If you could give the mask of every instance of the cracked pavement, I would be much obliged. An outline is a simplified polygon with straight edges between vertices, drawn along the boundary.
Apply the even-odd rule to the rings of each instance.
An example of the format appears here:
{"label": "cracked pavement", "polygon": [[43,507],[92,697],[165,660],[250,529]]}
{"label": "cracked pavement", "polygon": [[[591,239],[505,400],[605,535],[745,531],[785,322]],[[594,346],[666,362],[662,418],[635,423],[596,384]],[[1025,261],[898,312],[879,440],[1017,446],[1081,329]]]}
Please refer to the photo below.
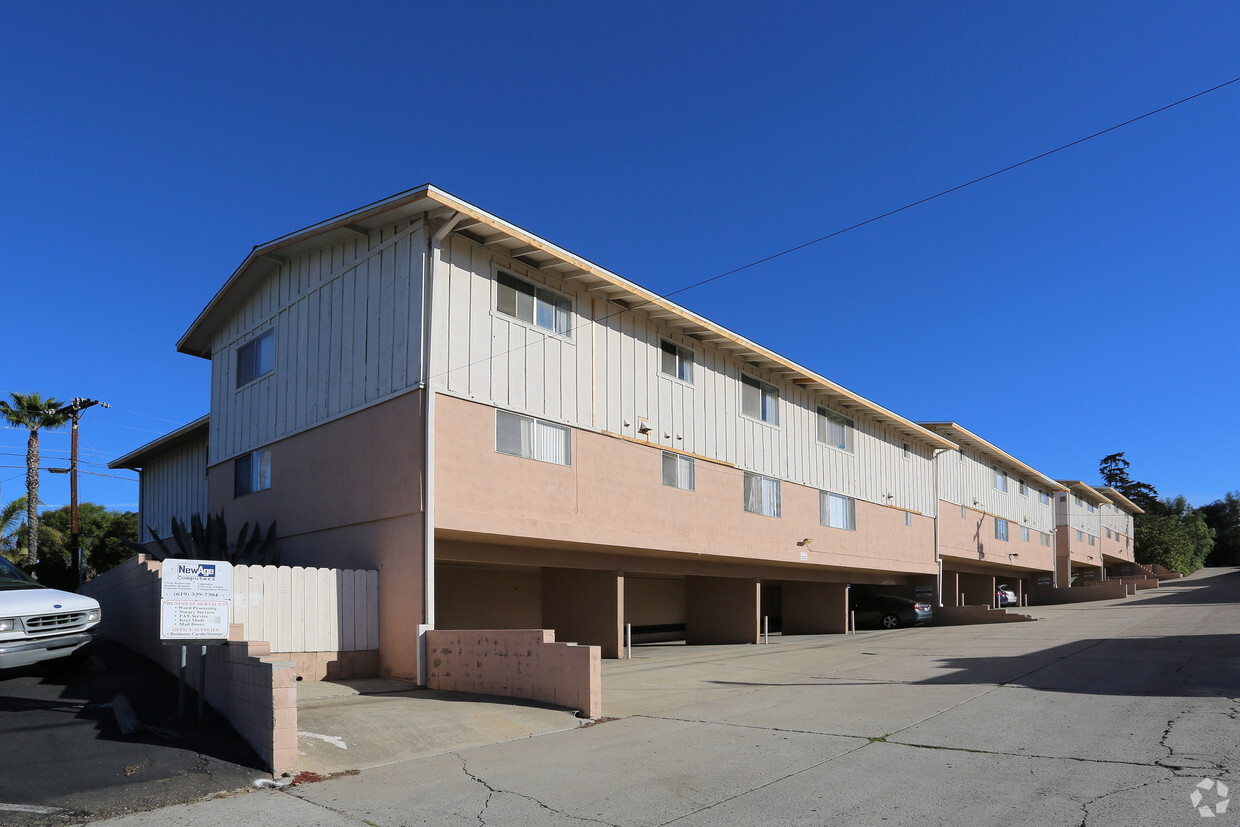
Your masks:
{"label": "cracked pavement", "polygon": [[[779,638],[764,646],[642,646],[631,660],[603,662],[606,723],[393,763],[326,782],[171,808],[113,822],[124,826],[213,824],[235,818],[309,825],[513,824],[696,825],[739,824],[889,824],[904,818],[957,825],[1008,824],[1122,825],[1201,823],[1189,797],[1203,778],[1219,780],[1240,791],[1236,756],[1240,745],[1240,627],[1240,569],[1212,569],[1124,601],[1029,609],[1040,622],[871,632],[852,636]],[[1240,804],[1210,823],[1240,822]]]}

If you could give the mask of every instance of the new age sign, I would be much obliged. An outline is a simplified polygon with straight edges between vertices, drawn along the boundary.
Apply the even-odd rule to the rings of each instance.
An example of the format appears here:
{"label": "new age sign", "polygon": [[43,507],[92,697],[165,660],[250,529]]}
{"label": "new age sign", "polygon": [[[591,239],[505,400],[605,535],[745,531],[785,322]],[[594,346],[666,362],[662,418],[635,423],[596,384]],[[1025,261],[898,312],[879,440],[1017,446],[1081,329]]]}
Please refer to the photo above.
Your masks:
{"label": "new age sign", "polygon": [[163,562],[161,590],[161,639],[167,641],[192,641],[227,640],[231,615],[232,587],[232,565],[224,561],[167,559]]}

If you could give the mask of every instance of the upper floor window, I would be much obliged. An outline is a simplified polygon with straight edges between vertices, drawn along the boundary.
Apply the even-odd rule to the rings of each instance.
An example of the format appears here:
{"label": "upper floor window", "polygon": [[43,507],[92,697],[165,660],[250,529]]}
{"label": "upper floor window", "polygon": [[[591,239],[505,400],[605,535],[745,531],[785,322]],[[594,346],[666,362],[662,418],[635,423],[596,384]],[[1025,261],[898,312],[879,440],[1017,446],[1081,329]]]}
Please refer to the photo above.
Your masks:
{"label": "upper floor window", "polygon": [[853,445],[854,421],[820,406],[817,410],[817,437],[818,441],[839,449],[849,452],[853,451]]}
{"label": "upper floor window", "polygon": [[856,499],[820,490],[820,523],[825,526],[851,530],[856,530],[855,503]]}
{"label": "upper floor window", "polygon": [[271,488],[271,453],[269,447],[264,447],[240,456],[234,462],[234,496],[238,497]]}
{"label": "upper floor window", "polygon": [[688,349],[666,341],[661,342],[661,372],[689,383],[694,381],[694,365],[693,352]]}
{"label": "upper floor window", "polygon": [[567,466],[571,465],[571,429],[566,426],[508,412],[496,410],[496,452]]}
{"label": "upper floor window", "polygon": [[995,536],[997,540],[1008,541],[1008,521],[997,518],[995,520]]}
{"label": "upper floor window", "polygon": [[1050,497],[1049,493],[1040,490],[1038,491],[1039,497],[1039,502],[1042,504],[1050,504]]}
{"label": "upper floor window", "polygon": [[910,444],[906,442],[902,443],[902,448],[903,458],[906,460],[911,460],[912,454],[912,450]]}
{"label": "upper floor window", "polygon": [[775,425],[779,425],[779,396],[777,388],[747,375],[742,375],[742,414]]}
{"label": "upper floor window", "polygon": [[1084,542],[1084,535],[1082,531],[1078,529],[1075,533],[1076,533],[1076,538],[1078,542]]}
{"label": "upper floor window", "polygon": [[994,471],[994,486],[997,490],[1005,492],[1008,490],[1008,481],[1006,473],[995,466]]}
{"label": "upper floor window", "polygon": [[1082,507],[1083,503],[1079,497],[1074,497],[1074,502],[1076,507]]}
{"label": "upper floor window", "polygon": [[1018,490],[1021,495],[1027,496],[1029,491],[1027,483],[1023,480],[1018,481]]}
{"label": "upper floor window", "polygon": [[751,513],[774,517],[781,517],[780,480],[745,471],[743,480],[744,496],[744,511]]}
{"label": "upper floor window", "polygon": [[1112,535],[1111,529],[1108,527],[1106,527],[1105,530],[1106,537],[1109,539]]}
{"label": "upper floor window", "polygon": [[571,335],[570,322],[572,303],[570,299],[551,290],[525,281],[501,270],[497,275],[497,286],[496,309],[500,312],[522,321],[564,336]]}
{"label": "upper floor window", "polygon": [[695,467],[693,458],[668,451],[662,451],[662,485],[688,490],[695,490]]}
{"label": "upper floor window", "polygon": [[274,366],[274,330],[268,330],[239,348],[236,353],[236,380],[235,387],[239,388],[261,376],[272,371]]}

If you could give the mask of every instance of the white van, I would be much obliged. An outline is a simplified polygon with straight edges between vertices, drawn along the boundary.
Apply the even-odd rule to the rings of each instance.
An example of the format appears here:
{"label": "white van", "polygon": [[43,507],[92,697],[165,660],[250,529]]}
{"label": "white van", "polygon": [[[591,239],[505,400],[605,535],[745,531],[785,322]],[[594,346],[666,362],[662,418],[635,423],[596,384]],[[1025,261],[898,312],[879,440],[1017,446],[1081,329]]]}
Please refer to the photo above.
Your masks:
{"label": "white van", "polygon": [[100,605],[94,598],[49,588],[38,583],[4,558],[0,556],[0,669],[14,668],[72,655],[95,638],[101,615]]}

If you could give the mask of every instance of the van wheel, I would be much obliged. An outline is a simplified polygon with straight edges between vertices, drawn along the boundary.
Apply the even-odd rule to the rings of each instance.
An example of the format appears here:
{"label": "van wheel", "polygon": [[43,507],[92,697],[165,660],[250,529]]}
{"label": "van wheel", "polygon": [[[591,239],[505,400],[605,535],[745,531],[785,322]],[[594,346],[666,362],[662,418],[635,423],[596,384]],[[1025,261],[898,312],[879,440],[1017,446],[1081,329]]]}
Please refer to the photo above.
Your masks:
{"label": "van wheel", "polygon": [[894,614],[887,614],[882,616],[880,623],[883,628],[888,629],[894,629],[900,627],[900,621],[898,616]]}

